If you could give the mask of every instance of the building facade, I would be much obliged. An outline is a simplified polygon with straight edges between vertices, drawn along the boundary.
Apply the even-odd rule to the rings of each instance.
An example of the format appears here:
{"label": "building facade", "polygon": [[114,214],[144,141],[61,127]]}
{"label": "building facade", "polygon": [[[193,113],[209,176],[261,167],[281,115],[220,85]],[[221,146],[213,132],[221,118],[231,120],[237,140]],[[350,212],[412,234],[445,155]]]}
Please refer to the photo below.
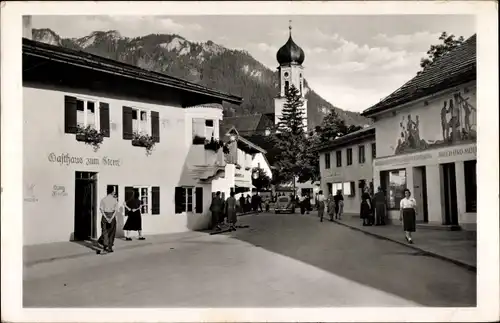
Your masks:
{"label": "building facade", "polygon": [[417,202],[417,221],[431,225],[469,228],[474,229],[477,220],[476,213],[477,194],[476,181],[476,143],[477,129],[476,80],[476,39],[475,34],[457,49],[447,54],[383,101],[362,113],[375,120],[377,157],[374,162],[374,184],[383,187],[386,193],[390,218],[399,218],[399,202],[404,196],[404,189],[409,188]]}
{"label": "building facade", "polygon": [[217,178],[212,181],[212,193],[220,191],[223,197],[228,197],[231,191],[234,191],[238,198],[240,194],[251,194],[253,186],[252,181],[253,160],[258,155],[265,155],[266,151],[248,140],[239,134],[237,130],[233,127],[227,131],[222,131],[219,135],[228,148],[228,152],[225,156],[225,170],[223,175]]}
{"label": "building facade", "polygon": [[334,196],[339,189],[344,197],[344,213],[348,213],[359,216],[360,210],[361,195],[364,188],[373,186],[373,168],[372,163],[376,156],[375,128],[371,126],[336,139],[331,142],[318,147],[321,182],[321,188],[325,195],[332,193]]}
{"label": "building facade", "polygon": [[[211,200],[212,180],[220,175],[225,166],[223,149],[208,150],[205,145],[192,145],[194,129],[200,119],[217,126],[222,118],[222,101],[241,103],[241,99],[177,79],[97,56],[23,39],[23,161],[24,194],[23,233],[25,245],[62,241],[96,239],[101,234],[99,202],[106,194],[107,187],[112,186],[121,205],[136,192],[143,203],[142,225],[144,234],[168,233],[207,228],[210,220],[209,204]],[[124,209],[120,207],[117,226],[119,237],[125,220]],[[99,132],[103,137],[102,143],[93,146],[92,139]]]}

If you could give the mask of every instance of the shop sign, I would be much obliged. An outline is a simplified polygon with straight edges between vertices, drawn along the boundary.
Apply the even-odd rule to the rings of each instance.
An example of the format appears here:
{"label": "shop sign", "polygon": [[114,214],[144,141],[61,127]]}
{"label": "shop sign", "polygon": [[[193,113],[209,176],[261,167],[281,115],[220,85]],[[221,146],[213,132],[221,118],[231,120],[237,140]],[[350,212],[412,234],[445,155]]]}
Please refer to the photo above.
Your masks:
{"label": "shop sign", "polygon": [[73,156],[67,153],[58,154],[54,153],[50,153],[48,156],[48,162],[67,166],[74,164],[83,165],[101,166],[100,165],[106,166],[117,167],[121,166],[121,159],[112,159],[106,156],[101,158],[91,157]]}
{"label": "shop sign", "polygon": [[444,150],[436,151],[431,151],[420,154],[418,154],[407,156],[400,156],[402,157],[384,159],[375,161],[374,164],[376,166],[391,165],[395,165],[394,166],[407,164],[410,162],[420,161],[432,159],[436,158],[444,158],[457,156],[470,155],[477,155],[477,145],[466,147],[455,147]]}
{"label": "shop sign", "polygon": [[66,191],[66,190],[65,186],[55,185],[53,185],[52,194],[53,197],[60,197],[67,196],[68,194]]}

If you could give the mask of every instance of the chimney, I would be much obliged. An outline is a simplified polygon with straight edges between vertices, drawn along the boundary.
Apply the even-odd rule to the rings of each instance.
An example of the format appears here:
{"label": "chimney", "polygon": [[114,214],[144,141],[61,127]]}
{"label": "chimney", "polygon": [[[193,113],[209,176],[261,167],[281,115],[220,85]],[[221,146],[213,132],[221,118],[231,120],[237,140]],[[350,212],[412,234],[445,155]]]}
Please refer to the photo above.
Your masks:
{"label": "chimney", "polygon": [[32,16],[26,15],[22,17],[23,19],[23,38],[27,38],[31,40],[32,38]]}

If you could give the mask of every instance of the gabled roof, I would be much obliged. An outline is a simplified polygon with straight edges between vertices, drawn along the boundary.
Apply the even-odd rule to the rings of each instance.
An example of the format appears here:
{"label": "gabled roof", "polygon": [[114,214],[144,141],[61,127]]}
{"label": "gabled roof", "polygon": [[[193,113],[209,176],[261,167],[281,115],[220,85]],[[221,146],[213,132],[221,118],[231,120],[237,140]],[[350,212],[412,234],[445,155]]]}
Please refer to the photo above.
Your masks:
{"label": "gabled roof", "polygon": [[31,56],[73,65],[88,69],[96,70],[128,78],[132,78],[139,81],[157,84],[163,86],[189,92],[195,94],[199,94],[235,104],[241,104],[244,100],[240,97],[225,93],[215,90],[190,82],[164,74],[143,69],[136,66],[124,63],[85,52],[47,44],[24,38],[22,48],[23,56]]}
{"label": "gabled roof", "polygon": [[375,127],[376,126],[372,125],[359,130],[335,139],[331,141],[324,143],[311,149],[314,151],[320,152],[325,151],[331,151],[343,146],[354,143],[359,142],[363,140],[370,139],[375,139]]}
{"label": "gabled roof", "polygon": [[229,136],[232,134],[236,134],[236,139],[239,143],[244,144],[240,147],[244,150],[247,150],[251,152],[259,152],[264,154],[265,155],[267,153],[266,150],[259,146],[254,143],[248,139],[239,134],[238,130],[234,127],[231,127],[230,129],[224,132],[220,131],[220,137],[224,142],[224,137]]}
{"label": "gabled roof", "polygon": [[[221,128],[227,129],[227,130],[234,126],[240,134],[247,136],[256,132],[266,130],[264,129],[259,129],[259,127],[266,118],[269,119],[269,116],[266,114],[257,114],[253,115],[247,115],[231,117],[224,117],[221,124]],[[272,120],[273,125],[275,120]]]}
{"label": "gabled roof", "polygon": [[362,116],[369,117],[392,108],[433,94],[454,86],[476,80],[476,33],[469,38],[460,46],[438,59],[423,71],[380,102],[362,112]]}

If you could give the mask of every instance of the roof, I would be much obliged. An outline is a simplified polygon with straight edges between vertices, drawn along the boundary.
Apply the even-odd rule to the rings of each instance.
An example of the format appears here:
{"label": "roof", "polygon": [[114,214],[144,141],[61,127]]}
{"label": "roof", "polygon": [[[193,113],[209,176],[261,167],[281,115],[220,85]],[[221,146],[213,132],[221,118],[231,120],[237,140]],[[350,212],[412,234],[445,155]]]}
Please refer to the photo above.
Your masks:
{"label": "roof", "polygon": [[406,83],[400,88],[388,96],[380,102],[362,112],[362,116],[368,117],[406,103],[428,96],[446,89],[455,86],[471,81],[476,80],[476,33],[461,45],[438,59],[423,71]]}
{"label": "roof", "polygon": [[124,63],[85,52],[47,44],[23,38],[23,55],[29,55],[73,65],[83,68],[97,70],[149,83],[152,83],[171,88],[212,97],[217,99],[235,104],[241,104],[244,100],[240,97],[225,93],[215,90],[190,82],[164,74],[143,69],[136,66]]}
{"label": "roof", "polygon": [[261,122],[263,117],[268,117],[264,114],[256,114],[254,115],[247,115],[231,117],[224,117],[221,123],[220,129],[221,133],[225,133],[233,127],[235,127],[240,134],[248,135],[260,130],[265,130],[263,129],[258,129],[258,127]]}
{"label": "roof", "polygon": [[359,130],[337,138],[329,142],[322,144],[312,149],[318,152],[335,150],[336,148],[357,142],[367,139],[375,139],[375,127],[376,126],[372,125]]}
{"label": "roof", "polygon": [[234,127],[231,127],[230,129],[224,132],[220,132],[220,138],[223,139],[224,137],[229,135],[229,133],[234,132],[236,135],[237,141],[244,145],[238,146],[244,150],[248,150],[252,152],[259,152],[266,155],[267,151],[266,150],[254,143],[248,139],[239,134],[238,130]]}

